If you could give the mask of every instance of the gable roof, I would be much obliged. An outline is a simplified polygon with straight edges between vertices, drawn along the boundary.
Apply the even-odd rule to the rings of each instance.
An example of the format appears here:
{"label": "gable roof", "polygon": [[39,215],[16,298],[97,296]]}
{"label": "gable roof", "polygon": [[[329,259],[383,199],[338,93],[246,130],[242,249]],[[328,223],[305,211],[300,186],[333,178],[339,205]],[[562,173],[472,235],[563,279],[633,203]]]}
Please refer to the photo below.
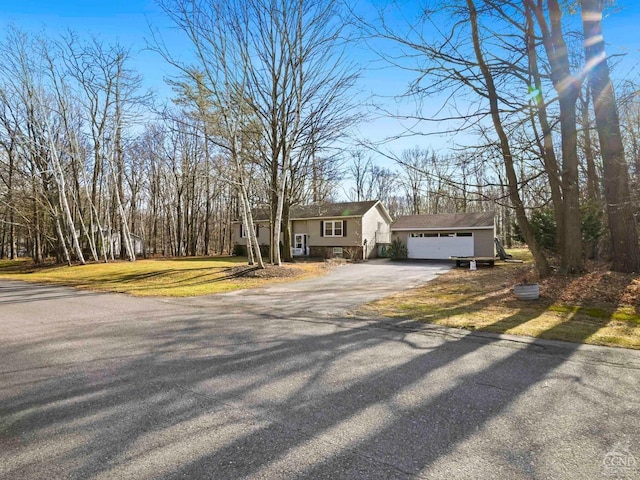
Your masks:
{"label": "gable roof", "polygon": [[296,206],[291,209],[291,220],[300,219],[335,217],[351,217],[362,216],[377,204],[378,200],[370,200],[372,201],[352,202],[330,203],[315,204],[304,206]]}
{"label": "gable roof", "polygon": [[478,213],[441,214],[429,215],[410,215],[399,217],[392,225],[391,230],[433,230],[477,228],[494,228],[495,212],[480,212]]}
{"label": "gable roof", "polygon": [[[371,201],[330,203],[319,203],[308,205],[292,207],[290,213],[290,220],[312,219],[319,218],[354,217],[362,216],[379,202],[378,200],[369,200]],[[254,216],[254,220],[259,221],[269,220],[269,215],[268,210],[259,209]]]}

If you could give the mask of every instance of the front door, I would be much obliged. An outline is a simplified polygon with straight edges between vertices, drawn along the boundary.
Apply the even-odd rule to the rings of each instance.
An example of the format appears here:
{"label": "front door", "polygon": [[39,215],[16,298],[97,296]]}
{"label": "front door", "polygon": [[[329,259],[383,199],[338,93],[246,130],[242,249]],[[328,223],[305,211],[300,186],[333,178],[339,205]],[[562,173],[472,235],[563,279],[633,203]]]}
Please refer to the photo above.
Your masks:
{"label": "front door", "polygon": [[301,233],[303,234],[295,233],[294,237],[293,256],[302,256],[306,255],[307,239],[307,234]]}

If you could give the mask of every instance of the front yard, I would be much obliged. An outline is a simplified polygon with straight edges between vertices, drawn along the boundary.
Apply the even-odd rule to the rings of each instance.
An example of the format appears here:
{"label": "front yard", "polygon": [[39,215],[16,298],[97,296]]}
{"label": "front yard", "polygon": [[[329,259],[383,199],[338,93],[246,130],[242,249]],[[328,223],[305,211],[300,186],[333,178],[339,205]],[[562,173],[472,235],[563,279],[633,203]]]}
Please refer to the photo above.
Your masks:
{"label": "front yard", "polygon": [[509,251],[525,261],[524,265],[498,262],[494,268],[480,268],[476,271],[462,268],[455,269],[424,286],[368,304],[360,309],[358,313],[364,315],[370,314],[411,319],[443,326],[583,343],[640,349],[640,276],[611,272],[597,267],[588,274],[570,277],[556,276],[540,282],[541,299],[532,301],[517,300],[510,291],[530,269],[530,257],[525,250]]}
{"label": "front yard", "polygon": [[290,264],[280,267],[269,266],[264,271],[248,266],[246,258],[238,257],[185,257],[166,259],[145,259],[134,262],[116,261],[117,262],[71,266],[35,266],[30,260],[0,261],[0,278],[69,286],[97,291],[126,293],[137,296],[165,296],[178,297],[203,295],[226,292],[239,289],[258,287],[268,283],[288,281],[322,274],[326,269],[323,263],[312,263]]}

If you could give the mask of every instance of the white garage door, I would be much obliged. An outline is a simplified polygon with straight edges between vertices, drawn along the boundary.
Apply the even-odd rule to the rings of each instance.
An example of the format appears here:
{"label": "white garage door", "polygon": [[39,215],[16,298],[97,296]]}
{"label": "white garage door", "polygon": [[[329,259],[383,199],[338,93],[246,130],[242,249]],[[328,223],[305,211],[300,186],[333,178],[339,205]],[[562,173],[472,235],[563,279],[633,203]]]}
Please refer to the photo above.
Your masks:
{"label": "white garage door", "polygon": [[474,243],[473,234],[465,233],[457,234],[441,234],[441,236],[434,236],[438,234],[423,234],[431,236],[417,236],[422,234],[414,234],[410,235],[407,241],[408,253],[408,258],[419,259],[448,259],[452,256],[474,256]]}

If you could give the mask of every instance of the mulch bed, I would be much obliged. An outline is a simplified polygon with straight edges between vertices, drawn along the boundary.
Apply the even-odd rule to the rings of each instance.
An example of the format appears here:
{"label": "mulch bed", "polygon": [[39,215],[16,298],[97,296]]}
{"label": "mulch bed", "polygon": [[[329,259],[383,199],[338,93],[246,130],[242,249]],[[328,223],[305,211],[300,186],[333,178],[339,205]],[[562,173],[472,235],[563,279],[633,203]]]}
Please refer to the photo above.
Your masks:
{"label": "mulch bed", "polygon": [[303,270],[284,265],[280,267],[266,264],[264,269],[248,265],[243,265],[231,268],[226,272],[229,277],[242,278],[292,278],[303,275],[305,273]]}
{"label": "mulch bed", "polygon": [[605,304],[615,306],[629,306],[640,310],[640,276],[601,269],[593,271],[580,275],[555,275],[541,281],[541,295],[552,298],[561,303],[577,305],[592,305]]}

